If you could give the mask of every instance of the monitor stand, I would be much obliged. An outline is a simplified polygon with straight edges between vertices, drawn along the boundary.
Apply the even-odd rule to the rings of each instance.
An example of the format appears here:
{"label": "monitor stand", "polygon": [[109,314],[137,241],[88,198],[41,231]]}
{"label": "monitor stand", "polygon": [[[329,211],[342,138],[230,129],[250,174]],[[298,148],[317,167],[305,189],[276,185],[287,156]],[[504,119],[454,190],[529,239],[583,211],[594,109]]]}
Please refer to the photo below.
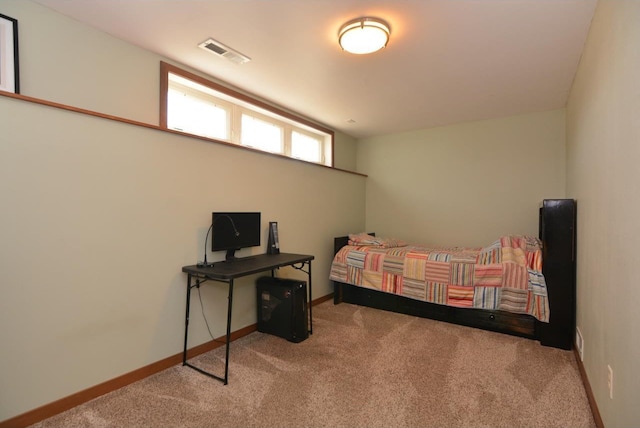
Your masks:
{"label": "monitor stand", "polygon": [[228,251],[227,249],[225,260],[228,262],[232,262],[238,259],[235,256],[235,249],[229,249]]}

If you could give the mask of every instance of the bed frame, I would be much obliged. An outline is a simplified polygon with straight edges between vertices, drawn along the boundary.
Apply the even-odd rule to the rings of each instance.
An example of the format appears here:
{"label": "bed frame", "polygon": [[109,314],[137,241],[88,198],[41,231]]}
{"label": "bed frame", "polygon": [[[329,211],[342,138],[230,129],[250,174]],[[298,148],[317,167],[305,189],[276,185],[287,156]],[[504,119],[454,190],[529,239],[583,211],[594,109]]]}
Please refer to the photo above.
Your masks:
{"label": "bed frame", "polygon": [[[372,289],[360,287],[334,281],[334,305],[343,302],[427,318],[539,340],[542,345],[570,350],[573,346],[575,321],[576,201],[569,199],[544,199],[540,206],[539,213],[539,237],[542,241],[543,269],[549,295],[550,315],[549,323],[540,322],[530,315],[515,314],[503,311],[453,307],[421,301]],[[348,243],[348,236],[334,238],[334,254]]]}

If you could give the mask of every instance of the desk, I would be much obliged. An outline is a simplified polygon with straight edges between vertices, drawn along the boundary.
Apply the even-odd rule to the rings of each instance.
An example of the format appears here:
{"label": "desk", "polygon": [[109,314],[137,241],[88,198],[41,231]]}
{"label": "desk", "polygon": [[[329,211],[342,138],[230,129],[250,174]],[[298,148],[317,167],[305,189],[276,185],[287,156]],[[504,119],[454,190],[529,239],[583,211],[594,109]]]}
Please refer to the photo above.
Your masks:
{"label": "desk", "polygon": [[[182,272],[188,273],[186,299],[185,331],[183,355],[183,366],[188,366],[204,374],[221,381],[226,385],[228,380],[229,347],[230,343],[232,308],[234,279],[263,272],[271,271],[273,277],[275,269],[282,267],[289,266],[307,273],[308,277],[308,291],[309,333],[312,334],[312,297],[311,262],[315,256],[296,254],[281,253],[279,254],[265,254],[241,258],[231,261],[222,261],[214,263],[212,267],[184,266]],[[225,369],[223,377],[212,374],[187,362],[187,347],[191,290],[194,288],[209,280],[228,283],[228,300],[226,334]],[[191,284],[194,278],[196,280],[195,284]],[[304,270],[304,266],[308,266],[308,270]]]}

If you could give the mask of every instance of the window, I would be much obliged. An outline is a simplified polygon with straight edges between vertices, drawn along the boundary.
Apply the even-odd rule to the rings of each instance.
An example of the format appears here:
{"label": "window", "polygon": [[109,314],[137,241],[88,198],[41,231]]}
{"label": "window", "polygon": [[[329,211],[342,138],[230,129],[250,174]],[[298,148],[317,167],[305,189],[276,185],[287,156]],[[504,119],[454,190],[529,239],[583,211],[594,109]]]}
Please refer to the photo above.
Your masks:
{"label": "window", "polygon": [[250,115],[242,113],[241,122],[241,144],[254,148],[274,153],[283,153],[283,128],[272,123],[268,120],[263,120]]}
{"label": "window", "polygon": [[168,103],[167,128],[191,133],[215,139],[219,139],[229,141],[229,126],[230,110],[213,102],[201,96],[188,88],[175,84],[170,87],[168,93]]}
{"label": "window", "polygon": [[319,163],[322,158],[322,140],[315,136],[302,133],[298,131],[292,131],[291,152],[292,157],[304,160],[306,161]]}
{"label": "window", "polygon": [[165,63],[161,63],[161,103],[160,126],[169,129],[176,130],[254,149],[328,166],[332,166],[333,132],[315,124],[260,101]]}

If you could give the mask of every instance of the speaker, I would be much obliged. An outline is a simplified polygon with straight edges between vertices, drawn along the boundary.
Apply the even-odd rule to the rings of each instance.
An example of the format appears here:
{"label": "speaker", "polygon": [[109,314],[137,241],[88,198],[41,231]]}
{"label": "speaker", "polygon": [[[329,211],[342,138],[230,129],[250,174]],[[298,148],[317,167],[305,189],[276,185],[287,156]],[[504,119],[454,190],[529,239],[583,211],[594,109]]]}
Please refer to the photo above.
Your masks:
{"label": "speaker", "polygon": [[258,316],[257,331],[281,337],[295,343],[305,340],[308,336],[308,323],[306,282],[303,281],[270,277],[262,277],[257,280],[257,300]]}

